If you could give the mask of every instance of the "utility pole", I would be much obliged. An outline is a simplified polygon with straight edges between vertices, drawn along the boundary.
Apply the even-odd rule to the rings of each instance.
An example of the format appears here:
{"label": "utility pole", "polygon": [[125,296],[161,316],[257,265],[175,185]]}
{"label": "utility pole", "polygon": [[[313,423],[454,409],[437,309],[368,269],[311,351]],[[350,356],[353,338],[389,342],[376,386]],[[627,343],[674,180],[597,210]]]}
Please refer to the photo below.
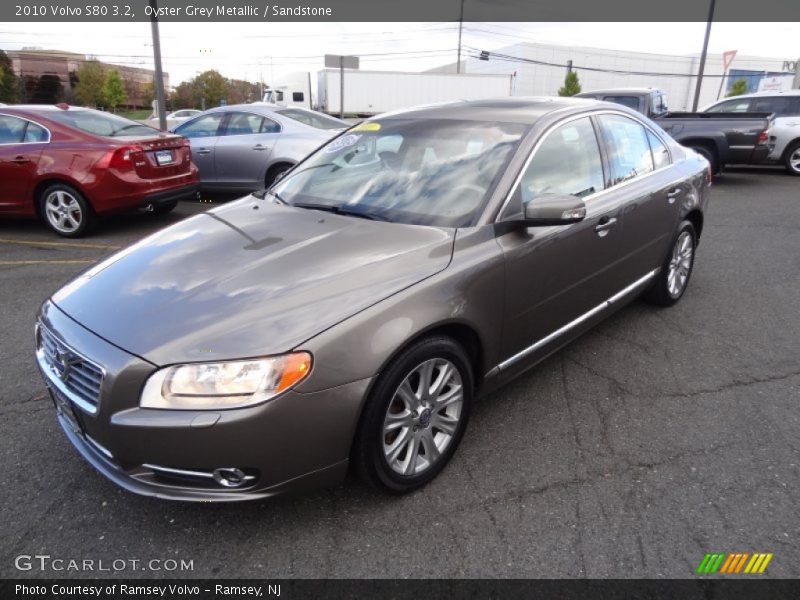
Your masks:
{"label": "utility pole", "polygon": [[698,72],[692,111],[696,112],[698,107],[701,87],[703,78],[711,27],[714,14],[716,0],[710,0],[709,11],[701,57]]}
{"label": "utility pole", "polygon": [[155,75],[154,87],[155,87],[159,119],[159,129],[165,132],[167,128],[166,113],[166,107],[160,44],[160,37],[157,16],[157,0],[149,0],[149,4],[152,9],[151,20],[151,29],[153,44]]}
{"label": "utility pole", "polygon": [[459,31],[458,40],[457,70],[457,74],[461,74],[461,61],[462,39],[463,22],[464,4],[464,0],[461,0],[460,7]]}

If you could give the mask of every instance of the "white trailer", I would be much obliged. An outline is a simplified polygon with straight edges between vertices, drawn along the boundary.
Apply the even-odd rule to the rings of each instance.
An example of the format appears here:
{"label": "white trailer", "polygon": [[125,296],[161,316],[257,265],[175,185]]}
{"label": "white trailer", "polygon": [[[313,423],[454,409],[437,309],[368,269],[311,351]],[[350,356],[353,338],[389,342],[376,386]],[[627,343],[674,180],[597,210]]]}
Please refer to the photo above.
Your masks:
{"label": "white trailer", "polygon": [[[344,70],[344,114],[365,116],[427,104],[459,100],[471,100],[511,96],[513,89],[512,75],[477,74],[414,73],[381,71]],[[325,69],[318,72],[317,109],[337,116],[341,110],[340,73],[339,69]]]}

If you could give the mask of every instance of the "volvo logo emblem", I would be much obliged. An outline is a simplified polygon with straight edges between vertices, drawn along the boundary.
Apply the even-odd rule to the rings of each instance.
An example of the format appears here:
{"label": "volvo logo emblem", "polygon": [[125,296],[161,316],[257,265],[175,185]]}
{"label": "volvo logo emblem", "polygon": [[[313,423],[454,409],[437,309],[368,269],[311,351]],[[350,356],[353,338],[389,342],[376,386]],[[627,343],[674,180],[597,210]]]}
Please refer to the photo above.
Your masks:
{"label": "volvo logo emblem", "polygon": [[57,350],[53,359],[52,368],[55,374],[61,381],[65,382],[68,378],[71,365],[70,358],[67,352],[61,350]]}

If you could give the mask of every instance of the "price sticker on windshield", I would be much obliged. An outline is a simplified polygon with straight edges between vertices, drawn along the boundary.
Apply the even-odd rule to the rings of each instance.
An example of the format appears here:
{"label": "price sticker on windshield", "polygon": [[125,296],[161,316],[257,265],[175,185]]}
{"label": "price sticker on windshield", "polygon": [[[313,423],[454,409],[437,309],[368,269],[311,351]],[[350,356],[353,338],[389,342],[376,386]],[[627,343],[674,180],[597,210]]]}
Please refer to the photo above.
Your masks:
{"label": "price sticker on windshield", "polygon": [[361,137],[361,135],[348,134],[335,140],[328,145],[324,148],[324,152],[328,153],[332,153],[348,147],[354,145]]}

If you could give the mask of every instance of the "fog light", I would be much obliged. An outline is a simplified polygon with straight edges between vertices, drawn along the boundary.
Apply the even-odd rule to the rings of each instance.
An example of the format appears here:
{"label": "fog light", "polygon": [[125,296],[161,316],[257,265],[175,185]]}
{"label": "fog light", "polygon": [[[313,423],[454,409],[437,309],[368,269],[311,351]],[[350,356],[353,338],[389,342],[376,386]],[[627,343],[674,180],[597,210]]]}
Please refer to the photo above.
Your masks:
{"label": "fog light", "polygon": [[222,486],[230,488],[238,487],[242,485],[252,478],[247,477],[241,469],[237,468],[218,468],[213,471],[213,477],[216,482]]}

